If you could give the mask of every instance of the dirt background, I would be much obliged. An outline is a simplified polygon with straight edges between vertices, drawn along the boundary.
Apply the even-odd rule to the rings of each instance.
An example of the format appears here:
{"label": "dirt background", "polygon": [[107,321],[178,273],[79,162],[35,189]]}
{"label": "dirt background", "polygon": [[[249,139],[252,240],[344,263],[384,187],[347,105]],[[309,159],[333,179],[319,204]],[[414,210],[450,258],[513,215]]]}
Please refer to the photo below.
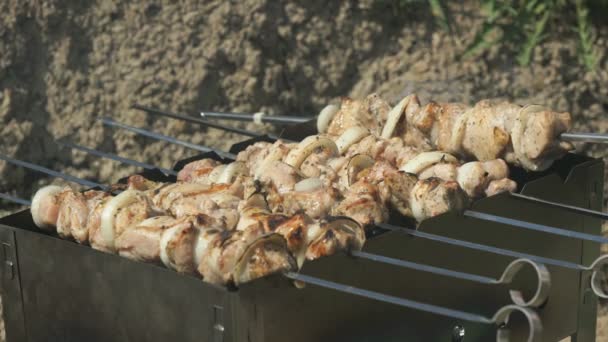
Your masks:
{"label": "dirt background", "polygon": [[[135,102],[192,114],[202,109],[315,115],[320,108],[344,95],[361,96],[376,91],[393,101],[415,90],[425,100],[473,102],[485,98],[506,98],[522,103],[539,103],[574,114],[576,131],[606,132],[608,121],[604,115],[608,109],[608,68],[607,63],[608,29],[598,26],[596,44],[600,53],[600,64],[595,72],[587,72],[578,62],[576,37],[569,28],[569,20],[551,24],[551,34],[535,51],[531,67],[518,67],[510,47],[495,47],[473,59],[461,60],[460,56],[482,22],[480,12],[469,2],[450,6],[454,26],[452,35],[438,29],[424,5],[396,13],[391,5],[395,1],[377,0],[335,2],[331,1],[295,1],[247,0],[238,2],[184,0],[177,4],[145,0],[137,3],[116,5],[113,1],[37,1],[2,0],[0,6],[0,152],[100,182],[114,181],[135,169],[60,148],[54,143],[56,139],[67,138],[80,144],[169,168],[177,159],[191,155],[193,151],[102,126],[95,118],[105,116],[196,143],[225,148],[241,137],[146,115],[129,107]],[[33,189],[49,182],[47,177],[0,163],[0,191],[30,198]],[[603,157],[607,152],[599,146],[580,145],[579,151]],[[599,328],[603,337],[608,335],[608,319],[602,314]],[[0,214],[19,209],[0,202]]]}

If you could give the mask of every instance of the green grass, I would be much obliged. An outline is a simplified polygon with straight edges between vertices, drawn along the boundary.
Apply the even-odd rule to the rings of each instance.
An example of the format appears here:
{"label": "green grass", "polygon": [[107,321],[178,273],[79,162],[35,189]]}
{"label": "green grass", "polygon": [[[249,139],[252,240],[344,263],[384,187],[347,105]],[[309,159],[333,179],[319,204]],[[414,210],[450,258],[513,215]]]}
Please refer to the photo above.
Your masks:
{"label": "green grass", "polygon": [[[596,37],[592,23],[591,16],[596,16],[598,21],[604,21],[608,13],[608,0],[479,0],[484,21],[472,41],[467,42],[462,57],[469,58],[476,56],[495,46],[508,49],[513,53],[518,64],[525,66],[530,65],[536,47],[552,34],[549,28],[553,26],[566,25],[571,33],[578,38],[578,53],[580,62],[591,72],[597,67],[599,56],[595,43]],[[426,0],[426,5],[433,16],[438,27],[451,33],[454,26],[451,21],[446,0]],[[425,1],[407,0],[392,0],[392,8],[395,13],[402,12],[415,3],[419,4]]]}

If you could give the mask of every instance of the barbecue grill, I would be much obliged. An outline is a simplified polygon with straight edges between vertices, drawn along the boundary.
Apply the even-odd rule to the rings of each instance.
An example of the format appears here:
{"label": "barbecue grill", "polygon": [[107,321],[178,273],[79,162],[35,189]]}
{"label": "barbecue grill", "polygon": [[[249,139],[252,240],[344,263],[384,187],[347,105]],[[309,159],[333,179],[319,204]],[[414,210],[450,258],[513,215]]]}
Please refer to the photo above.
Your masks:
{"label": "barbecue grill", "polygon": [[[422,222],[418,228],[408,219],[396,216],[370,233],[363,251],[331,256],[306,263],[299,273],[278,274],[232,288],[214,286],[155,265],[136,262],[64,240],[36,228],[27,210],[0,219],[0,236],[3,256],[2,273],[7,339],[11,341],[119,341],[211,341],[215,342],[336,341],[560,341],[567,336],[578,342],[595,341],[595,322],[598,295],[603,297],[598,276],[605,259],[599,256],[599,243],[606,243],[600,235],[604,164],[601,160],[569,154],[544,173],[528,173],[514,167],[511,174],[521,186],[519,194],[502,194],[476,201],[469,212],[444,214]],[[260,136],[234,145],[228,154],[209,152],[176,163],[175,172],[189,161],[207,157],[227,158],[259,140],[273,141],[273,136]],[[174,172],[144,166],[143,175],[156,181],[174,181]],[[297,141],[310,131],[310,124],[286,128],[281,137]]]}

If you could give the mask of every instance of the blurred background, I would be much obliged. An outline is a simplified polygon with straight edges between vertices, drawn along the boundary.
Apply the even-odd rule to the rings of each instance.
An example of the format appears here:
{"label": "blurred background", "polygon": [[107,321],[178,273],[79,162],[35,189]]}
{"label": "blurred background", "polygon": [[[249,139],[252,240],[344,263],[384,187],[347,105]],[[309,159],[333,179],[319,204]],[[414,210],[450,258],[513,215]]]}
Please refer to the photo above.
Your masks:
{"label": "blurred background", "polygon": [[[199,144],[225,148],[243,137],[178,121],[148,116],[129,107],[135,103],[196,115],[201,110],[248,112],[262,111],[279,115],[315,115],[326,104],[338,101],[341,96],[363,97],[374,91],[393,102],[410,93],[417,92],[422,100],[473,102],[487,98],[503,98],[522,104],[535,103],[572,113],[576,131],[608,132],[608,24],[608,1],[561,0],[531,1],[507,1],[489,0],[452,2],[437,0],[287,1],[260,0],[168,2],[146,0],[128,4],[118,4],[114,1],[41,1],[1,0],[0,11],[0,152],[95,181],[112,182],[137,170],[57,146],[56,139],[65,138],[83,145],[168,168],[176,161],[196,152],[102,126],[95,118],[105,116]],[[37,188],[51,181],[45,176],[0,162],[0,191],[26,198]],[[602,158],[607,153],[603,145],[578,145],[578,151]],[[608,341],[608,322],[602,305],[598,329]],[[0,216],[21,209],[0,201]],[[251,124],[247,128],[261,130],[272,129]]]}

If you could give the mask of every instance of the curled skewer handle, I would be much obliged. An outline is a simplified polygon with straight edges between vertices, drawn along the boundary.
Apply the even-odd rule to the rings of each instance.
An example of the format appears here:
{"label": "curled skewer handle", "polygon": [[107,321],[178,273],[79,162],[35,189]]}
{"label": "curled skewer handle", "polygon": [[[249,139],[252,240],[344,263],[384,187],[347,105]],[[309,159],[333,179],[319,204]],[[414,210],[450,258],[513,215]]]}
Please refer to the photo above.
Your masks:
{"label": "curled skewer handle", "polygon": [[571,133],[562,133],[560,137],[561,140],[572,141],[580,141],[592,143],[608,143],[608,134],[596,133],[573,132]]}
{"label": "curled skewer handle", "polygon": [[595,260],[588,269],[593,271],[591,278],[591,287],[594,293],[599,297],[603,299],[608,299],[608,293],[604,289],[602,285],[602,277],[599,275],[606,275],[604,269],[608,264],[608,255],[602,255]]}
{"label": "curled skewer handle", "polygon": [[514,304],[525,307],[537,307],[542,305],[546,300],[549,294],[551,286],[551,281],[550,274],[546,267],[529,259],[521,258],[515,260],[506,267],[500,279],[495,279],[483,276],[450,270],[447,269],[384,256],[361,251],[351,251],[350,254],[356,257],[373,261],[435,274],[489,285],[504,284],[509,285],[520,271],[527,265],[531,266],[535,271],[537,278],[537,286],[534,296],[529,300],[525,300],[521,291],[515,290],[510,290],[509,293]]}
{"label": "curled skewer handle", "polygon": [[412,309],[462,320],[484,324],[494,324],[498,326],[497,335],[497,341],[502,342],[509,342],[507,326],[512,313],[516,312],[523,313],[527,320],[529,327],[528,342],[539,342],[542,334],[542,325],[539,317],[531,308],[525,308],[515,305],[508,305],[501,308],[497,311],[493,317],[489,317],[473,313],[456,310],[444,307],[393,296],[378,292],[363,289],[348,285],[338,283],[324,279],[293,272],[287,272],[283,275],[296,282],[307,283],[317,286],[370,299],[377,301]]}
{"label": "curled skewer handle", "polygon": [[528,308],[524,308],[516,305],[510,305],[504,307],[497,311],[493,318],[494,322],[498,327],[496,338],[497,342],[510,342],[510,332],[507,327],[511,316],[514,313],[522,313],[526,318],[529,328],[527,342],[537,342],[541,341],[542,331],[543,330],[541,321],[537,314],[532,310]]}
{"label": "curled skewer handle", "polygon": [[498,283],[506,284],[510,284],[519,272],[527,265],[531,266],[535,272],[537,277],[537,287],[534,296],[529,300],[525,300],[521,291],[515,290],[511,290],[509,291],[511,298],[516,305],[523,307],[538,307],[545,303],[549,295],[551,287],[551,279],[550,274],[545,265],[537,263],[528,259],[521,258],[515,260],[508,265]]}

